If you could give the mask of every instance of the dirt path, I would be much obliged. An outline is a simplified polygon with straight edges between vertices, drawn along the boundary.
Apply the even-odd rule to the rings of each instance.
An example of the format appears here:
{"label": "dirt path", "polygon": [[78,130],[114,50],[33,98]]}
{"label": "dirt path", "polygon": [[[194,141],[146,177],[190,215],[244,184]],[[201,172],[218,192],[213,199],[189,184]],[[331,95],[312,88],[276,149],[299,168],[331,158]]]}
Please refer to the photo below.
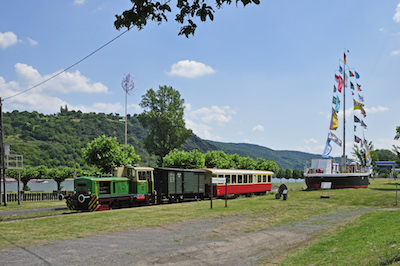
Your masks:
{"label": "dirt path", "polygon": [[241,218],[230,218],[207,220],[199,220],[160,227],[145,228],[67,241],[60,241],[49,245],[27,248],[17,247],[0,251],[0,260],[2,265],[60,265],[64,264],[73,265],[244,265],[267,264],[273,263],[280,256],[312,239],[317,235],[334,228],[340,224],[350,222],[372,209],[353,209],[327,213],[305,220],[277,227],[272,227],[266,230],[246,233],[226,229],[226,225],[230,226],[240,222]]}

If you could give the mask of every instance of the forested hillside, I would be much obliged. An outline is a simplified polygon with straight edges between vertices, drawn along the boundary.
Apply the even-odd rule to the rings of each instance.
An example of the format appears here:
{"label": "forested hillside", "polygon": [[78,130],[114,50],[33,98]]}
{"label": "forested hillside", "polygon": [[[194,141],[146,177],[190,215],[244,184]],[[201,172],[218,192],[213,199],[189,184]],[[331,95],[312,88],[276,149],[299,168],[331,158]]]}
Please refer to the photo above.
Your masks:
{"label": "forested hillside", "polygon": [[[60,166],[88,168],[82,157],[81,149],[94,139],[102,135],[116,137],[120,143],[124,143],[125,126],[118,114],[90,113],[83,113],[79,111],[68,111],[66,107],[60,109],[59,113],[51,115],[46,115],[35,112],[22,112],[16,111],[4,113],[5,144],[9,144],[13,153],[24,155],[24,164],[32,166],[44,165],[50,168]],[[193,135],[185,144],[182,150],[189,151],[196,149],[203,153],[209,150],[221,150],[225,152],[255,159],[260,158],[276,162],[280,168],[302,169],[309,160],[320,156],[294,151],[276,151],[262,146],[247,144],[223,143],[203,140]],[[141,158],[140,166],[156,166],[156,157],[148,154],[144,147],[143,142],[146,136],[146,132],[135,116],[128,116],[128,143],[134,147],[136,152]]]}
{"label": "forested hillside", "polygon": [[211,144],[215,146],[219,149],[231,154],[237,153],[241,156],[248,157],[253,158],[251,159],[263,158],[267,160],[276,162],[280,168],[298,169],[303,170],[305,166],[311,162],[311,159],[321,158],[320,155],[311,154],[297,151],[278,151],[257,145],[252,144],[240,143],[224,143],[211,141],[207,141]]}

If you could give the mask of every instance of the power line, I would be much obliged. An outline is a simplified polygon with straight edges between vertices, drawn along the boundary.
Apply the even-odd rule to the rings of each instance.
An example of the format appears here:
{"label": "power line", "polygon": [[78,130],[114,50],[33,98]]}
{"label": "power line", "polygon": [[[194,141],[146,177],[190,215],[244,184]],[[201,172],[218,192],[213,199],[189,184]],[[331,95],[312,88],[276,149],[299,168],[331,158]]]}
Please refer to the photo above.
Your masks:
{"label": "power line", "polygon": [[4,101],[22,94],[35,88],[51,80],[65,72],[77,65],[91,56],[111,43],[120,37],[128,31],[130,30],[128,29],[126,30],[102,46],[83,58],[70,66],[57,73],[45,80],[25,90],[15,94],[15,95],[10,96],[3,99],[0,101]]}

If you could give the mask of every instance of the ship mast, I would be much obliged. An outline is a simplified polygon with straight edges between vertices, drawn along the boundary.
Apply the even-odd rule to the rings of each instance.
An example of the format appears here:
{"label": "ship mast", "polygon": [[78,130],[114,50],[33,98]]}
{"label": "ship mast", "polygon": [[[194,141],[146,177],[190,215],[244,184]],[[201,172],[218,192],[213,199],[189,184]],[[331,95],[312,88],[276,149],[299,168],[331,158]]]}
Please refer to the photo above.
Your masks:
{"label": "ship mast", "polygon": [[346,100],[346,96],[345,92],[346,88],[346,55],[344,52],[343,69],[343,82],[344,80],[343,89],[343,149],[342,166],[342,170],[343,172],[346,171],[346,164],[347,166],[346,158],[346,154],[345,150],[346,144],[345,146],[346,141],[345,134],[345,125],[346,121],[345,117]]}

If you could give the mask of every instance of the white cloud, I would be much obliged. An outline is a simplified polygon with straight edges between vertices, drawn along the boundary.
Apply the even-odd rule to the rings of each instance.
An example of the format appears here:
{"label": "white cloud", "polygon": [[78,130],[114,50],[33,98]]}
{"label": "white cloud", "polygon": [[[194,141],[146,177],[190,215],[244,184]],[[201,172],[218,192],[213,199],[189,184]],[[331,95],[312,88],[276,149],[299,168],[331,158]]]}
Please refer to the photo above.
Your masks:
{"label": "white cloud", "polygon": [[17,35],[12,32],[8,32],[2,33],[0,31],[0,48],[5,49],[11,46],[16,44],[18,41]]}
{"label": "white cloud", "polygon": [[232,114],[236,113],[228,106],[221,107],[215,106],[210,107],[212,108],[208,108],[204,107],[190,112],[190,116],[196,119],[200,120],[204,123],[207,123],[216,122],[220,125],[226,124],[228,122],[232,120],[231,114]]}
{"label": "white cloud", "polygon": [[378,107],[365,108],[367,114],[370,113],[377,113],[389,111],[389,108],[388,107],[376,106]]}
{"label": "white cloud", "polygon": [[[67,93],[73,92],[94,93],[108,93],[108,88],[100,83],[92,83],[89,78],[82,76],[79,71],[72,73],[64,73],[50,81],[24,93],[17,96],[15,95],[49,78],[53,74],[42,76],[39,71],[25,64],[16,63],[15,68],[18,78],[18,80],[7,82],[4,78],[0,76],[0,94],[3,99],[14,96],[5,102],[5,109],[9,111],[17,110],[36,111],[43,113],[55,113],[59,111],[60,106],[67,105],[71,107],[67,102],[62,100],[53,94],[58,92]],[[124,108],[114,105],[102,106],[98,104],[88,108],[92,111],[101,112],[115,112],[114,110],[118,108],[123,112]],[[133,104],[132,107],[137,108]]]}
{"label": "white cloud", "polygon": [[318,141],[313,138],[312,138],[308,140],[305,140],[305,141],[307,144],[312,143],[317,143]]}
{"label": "white cloud", "polygon": [[36,40],[30,39],[32,38],[27,37],[28,41],[31,46],[35,46],[39,44]]}
{"label": "white cloud", "polygon": [[396,23],[399,23],[400,21],[400,4],[397,5],[395,16],[394,14],[393,19]]}
{"label": "white cloud", "polygon": [[184,104],[185,110],[190,111],[191,109],[191,105],[189,104]]}
{"label": "white cloud", "polygon": [[81,5],[85,3],[85,0],[74,0],[74,4],[77,5]]}
{"label": "white cloud", "polygon": [[72,106],[67,108],[70,110],[74,110],[78,111],[79,110],[85,113],[95,112],[96,113],[103,113],[107,114],[112,113],[119,113],[119,114],[124,116],[124,114],[120,113],[124,111],[124,107],[119,103],[101,103],[97,102],[99,103],[95,103],[91,106],[82,106],[84,105],[76,106]]}
{"label": "white cloud", "polygon": [[258,131],[263,132],[264,131],[264,127],[262,125],[258,125],[256,126],[251,130],[254,131]]}
{"label": "white cloud", "polygon": [[216,72],[211,67],[199,62],[187,60],[183,60],[176,63],[171,66],[171,71],[167,74],[174,76],[193,78],[211,74],[213,74]]}
{"label": "white cloud", "polygon": [[[63,93],[77,92],[92,93],[108,93],[108,88],[101,83],[97,82],[93,83],[90,79],[84,76],[77,70],[74,72],[65,72],[45,83],[34,89],[40,91],[45,91],[48,93],[62,92]],[[15,64],[15,69],[21,83],[30,87],[50,78],[54,75],[60,71],[51,74],[42,76],[39,71],[28,65],[20,63]]]}
{"label": "white cloud", "polygon": [[203,139],[214,140],[216,141],[221,140],[221,137],[217,136],[215,136],[211,133],[212,129],[211,127],[205,124],[197,123],[194,122],[190,120],[185,120],[186,126],[187,128],[192,129],[193,132],[198,136]]}
{"label": "white cloud", "polygon": [[393,56],[399,56],[400,54],[400,50],[394,50],[396,51],[392,51],[390,55]]}

